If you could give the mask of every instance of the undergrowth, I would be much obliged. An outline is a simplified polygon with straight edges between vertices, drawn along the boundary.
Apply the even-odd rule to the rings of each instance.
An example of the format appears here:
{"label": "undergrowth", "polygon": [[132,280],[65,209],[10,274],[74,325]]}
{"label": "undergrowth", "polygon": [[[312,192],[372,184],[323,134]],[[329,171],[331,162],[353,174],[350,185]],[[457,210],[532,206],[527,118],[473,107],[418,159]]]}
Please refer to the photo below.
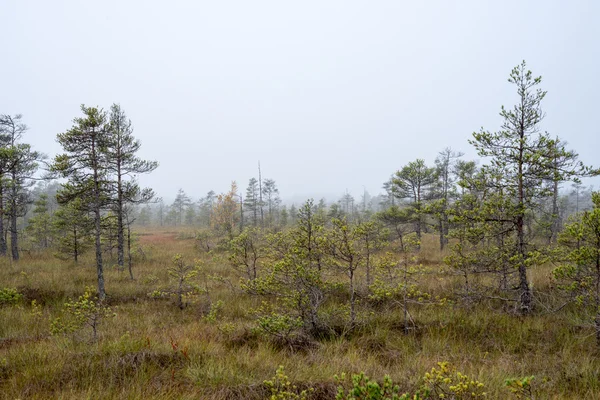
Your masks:
{"label": "undergrowth", "polygon": [[[558,313],[539,307],[533,315],[524,317],[505,311],[491,300],[464,305],[451,296],[455,278],[437,274],[444,254],[435,251],[435,237],[425,237],[422,250],[427,260],[423,289],[435,296],[447,296],[449,302],[442,307],[418,304],[411,308],[411,327],[407,330],[401,310],[370,299],[360,287],[356,290],[360,311],[350,331],[344,324],[345,316],[335,314],[336,304],[325,304],[323,318],[330,323],[329,333],[320,338],[291,337],[283,341],[257,328],[256,317],[251,311],[261,309],[263,298],[239,290],[227,258],[216,250],[209,252],[199,249],[193,236],[148,229],[140,238],[148,259],[133,266],[137,279],[132,282],[126,273],[109,267],[106,272],[107,300],[101,306],[85,289],[95,284],[94,262],[91,255],[74,265],[57,260],[49,253],[35,253],[14,264],[0,259],[0,398],[122,399],[126,398],[189,399],[336,399],[381,399],[407,395],[412,398],[474,398],[520,398],[597,398],[600,394],[600,363],[595,346],[595,332],[578,309],[567,306]],[[201,289],[210,286],[210,297],[180,308],[177,297],[149,297],[154,290],[173,284],[169,271],[175,254],[202,264]],[[83,333],[93,330],[80,315],[92,317],[98,312],[104,313],[96,325],[97,341],[91,335],[50,335],[52,320],[74,321]],[[550,291],[552,266],[542,266],[530,271],[536,295],[541,296]],[[346,292],[336,287],[332,302],[343,301]],[[262,321],[276,331],[275,321]],[[95,307],[105,307],[114,311],[105,313]]]}

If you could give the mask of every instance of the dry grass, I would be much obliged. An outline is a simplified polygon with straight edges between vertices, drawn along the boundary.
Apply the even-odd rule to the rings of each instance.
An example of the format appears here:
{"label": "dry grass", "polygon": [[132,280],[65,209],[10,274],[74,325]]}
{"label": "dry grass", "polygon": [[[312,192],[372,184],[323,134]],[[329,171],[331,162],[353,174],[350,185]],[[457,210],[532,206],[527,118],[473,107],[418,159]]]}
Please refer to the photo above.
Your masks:
{"label": "dry grass", "polygon": [[[342,372],[362,372],[379,379],[388,373],[406,391],[418,388],[420,376],[439,361],[450,361],[462,372],[485,383],[491,398],[506,398],[505,379],[533,375],[539,398],[600,398],[600,365],[591,329],[577,324],[578,316],[575,310],[565,309],[558,313],[539,313],[525,318],[501,312],[483,304],[467,308],[456,305],[417,308],[412,310],[419,329],[409,335],[402,334],[401,315],[397,310],[370,309],[364,302],[361,328],[350,337],[323,341],[303,351],[292,352],[278,347],[252,330],[253,324],[246,311],[259,301],[221,284],[210,292],[210,301],[223,300],[224,306],[215,323],[202,319],[209,306],[204,298],[181,311],[169,300],[150,298],[147,294],[168,281],[167,269],[174,253],[183,253],[189,260],[200,259],[209,273],[232,277],[224,255],[203,253],[196,249],[188,231],[146,230],[139,236],[147,258],[137,262],[134,270],[137,280],[130,281],[127,274],[109,266],[105,273],[110,305],[116,309],[117,317],[106,321],[100,328],[100,341],[92,343],[87,332],[65,338],[49,336],[49,320],[58,316],[65,301],[83,293],[86,285],[95,286],[95,271],[91,254],[77,266],[54,259],[50,254],[35,254],[15,264],[0,260],[0,287],[16,287],[25,296],[21,304],[0,307],[0,398],[123,399],[153,398],[168,399],[264,399],[268,394],[262,381],[271,377],[278,366],[283,365],[292,381],[300,387],[316,387],[313,398],[334,398],[335,386],[333,376]],[[420,257],[426,267],[435,273],[442,259],[435,237],[427,237]],[[456,282],[451,278],[432,273],[425,278],[425,284],[433,293],[449,293]],[[531,272],[534,286],[538,291],[550,290],[550,265]],[[34,315],[30,306],[32,299],[42,306],[42,315]],[[220,329],[225,322],[233,325],[233,331]]]}

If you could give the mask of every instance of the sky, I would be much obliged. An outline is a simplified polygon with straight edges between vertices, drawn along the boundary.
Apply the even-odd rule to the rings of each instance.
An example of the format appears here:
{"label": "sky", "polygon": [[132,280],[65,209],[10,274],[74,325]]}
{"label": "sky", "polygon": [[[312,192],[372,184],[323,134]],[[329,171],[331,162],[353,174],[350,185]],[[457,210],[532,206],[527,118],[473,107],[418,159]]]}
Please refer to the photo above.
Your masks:
{"label": "sky", "polygon": [[[94,1],[0,0],[0,114],[21,114],[30,129],[23,139],[51,157],[61,151],[55,136],[69,129],[82,104],[107,108],[118,102],[133,122],[135,136],[142,141],[141,157],[160,162],[159,169],[139,180],[167,199],[172,199],[180,187],[196,200],[210,190],[225,192],[233,179],[243,191],[251,177],[258,177],[257,165],[260,160],[263,178],[275,179],[283,200],[323,196],[335,201],[348,190],[358,199],[364,190],[376,195],[392,173],[419,157],[432,164],[438,152],[448,146],[465,153],[464,159],[478,158],[468,141],[478,129],[498,130],[501,124],[500,107],[516,103],[516,89],[506,81],[511,69],[525,59],[533,74],[543,76],[541,87],[549,92],[542,105],[546,115],[541,128],[568,142],[586,164],[600,166],[599,90],[600,86],[600,1],[382,1],[324,0],[284,1],[114,0]],[[600,178],[586,181],[600,187]]]}

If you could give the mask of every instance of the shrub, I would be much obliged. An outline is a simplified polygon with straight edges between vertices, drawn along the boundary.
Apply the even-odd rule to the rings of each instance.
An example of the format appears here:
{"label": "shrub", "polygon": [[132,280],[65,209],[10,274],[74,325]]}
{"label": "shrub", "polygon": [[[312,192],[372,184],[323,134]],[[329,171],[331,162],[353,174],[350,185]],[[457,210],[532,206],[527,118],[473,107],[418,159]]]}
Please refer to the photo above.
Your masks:
{"label": "shrub", "polygon": [[484,384],[465,375],[455,369],[452,365],[447,362],[438,362],[438,368],[432,368],[430,372],[426,373],[423,379],[424,383],[422,390],[428,397],[424,398],[439,399],[472,399],[485,398],[487,394],[484,390]]}
{"label": "shrub", "polygon": [[5,289],[0,289],[0,306],[3,305],[13,305],[19,303],[23,297],[17,290],[18,289],[10,288],[3,288]]}
{"label": "shrub", "polygon": [[[409,399],[407,394],[400,395],[400,390],[399,386],[393,384],[391,379],[387,374],[385,377],[382,385],[375,381],[373,381],[363,373],[352,376],[351,384],[351,388],[345,391],[342,385],[338,386],[338,391],[336,396],[336,400],[400,400]],[[342,374],[341,377],[336,376],[335,378],[338,383],[343,384],[347,379],[345,374]]]}
{"label": "shrub", "polygon": [[52,335],[68,334],[73,333],[82,329],[88,325],[92,330],[93,336],[93,340],[97,341],[97,331],[102,319],[116,316],[109,307],[102,302],[98,300],[91,287],[86,287],[85,293],[76,300],[71,300],[64,304],[63,313],[66,314],[66,318],[56,318],[51,323],[50,331]]}
{"label": "shrub", "polygon": [[314,390],[313,388],[301,391],[294,385],[292,385],[289,379],[285,374],[284,368],[283,366],[279,366],[274,377],[270,380],[264,382],[265,386],[271,391],[271,395],[268,400],[304,400],[308,399],[308,394]]}
{"label": "shrub", "polygon": [[535,376],[529,376],[529,377],[509,379],[505,380],[505,384],[513,394],[516,399],[533,399],[533,392],[531,383]]}

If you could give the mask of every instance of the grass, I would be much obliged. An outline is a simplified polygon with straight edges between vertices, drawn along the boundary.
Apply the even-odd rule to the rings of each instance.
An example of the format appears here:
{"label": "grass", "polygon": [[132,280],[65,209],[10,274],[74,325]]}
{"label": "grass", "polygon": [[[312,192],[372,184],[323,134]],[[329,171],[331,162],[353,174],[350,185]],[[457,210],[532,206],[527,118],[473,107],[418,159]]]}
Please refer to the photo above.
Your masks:
{"label": "grass", "polygon": [[[360,327],[349,337],[324,340],[300,351],[283,349],[253,330],[253,321],[247,310],[258,305],[259,299],[237,292],[224,283],[210,291],[210,302],[224,301],[216,322],[203,318],[210,307],[205,297],[181,311],[169,299],[153,299],[147,294],[168,282],[167,269],[174,253],[182,253],[188,260],[199,259],[210,274],[221,274],[236,283],[224,254],[208,254],[196,249],[190,231],[154,230],[143,231],[139,241],[145,250],[146,260],[137,260],[134,269],[136,281],[130,281],[126,272],[120,272],[108,261],[105,273],[109,303],[118,316],[104,320],[99,329],[100,340],[92,342],[88,330],[66,338],[49,336],[50,320],[61,315],[63,302],[83,294],[86,286],[95,286],[95,269],[91,253],[77,265],[55,259],[51,254],[32,254],[15,263],[0,259],[0,287],[16,287],[24,297],[18,304],[0,306],[0,398],[123,399],[153,398],[168,399],[264,399],[270,394],[262,381],[272,377],[279,365],[284,365],[287,376],[300,388],[315,387],[312,398],[334,398],[336,385],[334,374],[363,372],[380,381],[386,373],[407,392],[419,388],[423,374],[440,361],[449,361],[460,371],[484,383],[490,398],[507,398],[505,379],[535,375],[534,386],[537,398],[600,399],[600,364],[592,328],[579,324],[578,310],[566,308],[557,313],[546,313],[542,309],[532,316],[522,317],[507,313],[483,303],[468,307],[457,305],[421,307],[411,311],[419,329],[408,335],[403,334],[400,310],[373,307],[363,302]],[[437,239],[432,236],[423,241],[422,263],[433,272],[439,268],[443,255],[437,249]],[[432,293],[448,294],[457,283],[453,277],[428,274],[424,283]],[[534,286],[539,293],[551,290],[550,265],[530,271]],[[32,299],[41,306],[41,315],[31,308]]]}

